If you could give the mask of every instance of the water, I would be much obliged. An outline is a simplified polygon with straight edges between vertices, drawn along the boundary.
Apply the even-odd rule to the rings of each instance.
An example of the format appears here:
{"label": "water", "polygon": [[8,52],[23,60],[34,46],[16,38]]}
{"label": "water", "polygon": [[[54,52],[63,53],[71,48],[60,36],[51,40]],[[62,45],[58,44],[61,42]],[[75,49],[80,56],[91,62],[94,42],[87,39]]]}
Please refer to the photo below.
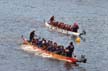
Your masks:
{"label": "water", "polygon": [[[7,71],[5,70],[12,71],[108,71],[108,67],[107,69],[108,63],[108,44],[107,46],[108,38],[108,13],[108,9],[107,4],[108,6],[108,1],[106,0],[46,0],[23,0],[25,1],[19,0],[0,0],[0,71]],[[65,46],[67,46],[70,41],[73,41],[70,37],[56,32],[54,31],[50,31],[44,26],[43,19],[47,20],[53,15],[54,15],[58,21],[62,21],[66,23],[71,24],[76,21],[78,22],[80,26],[80,30],[86,29],[87,35],[83,37],[87,38],[86,39],[86,42],[81,41],[81,43],[79,44],[74,43],[75,47],[75,53],[78,57],[81,54],[85,54],[89,61],[85,64],[79,64],[79,66],[72,65],[70,64],[66,64],[65,62],[49,59],[44,58],[30,54],[25,52],[20,49],[21,45],[20,45],[22,41],[20,37],[23,35],[28,38],[29,32],[35,29],[37,34],[38,35],[54,41]]]}

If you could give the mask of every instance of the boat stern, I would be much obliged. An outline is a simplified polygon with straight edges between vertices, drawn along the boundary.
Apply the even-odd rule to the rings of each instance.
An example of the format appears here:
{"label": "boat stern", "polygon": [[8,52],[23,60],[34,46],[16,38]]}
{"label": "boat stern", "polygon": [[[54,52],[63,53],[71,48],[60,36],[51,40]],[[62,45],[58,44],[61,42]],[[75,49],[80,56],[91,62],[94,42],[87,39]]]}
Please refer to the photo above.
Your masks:
{"label": "boat stern", "polygon": [[78,59],[78,62],[85,63],[87,63],[87,57],[86,59],[85,55],[81,55],[80,59]]}

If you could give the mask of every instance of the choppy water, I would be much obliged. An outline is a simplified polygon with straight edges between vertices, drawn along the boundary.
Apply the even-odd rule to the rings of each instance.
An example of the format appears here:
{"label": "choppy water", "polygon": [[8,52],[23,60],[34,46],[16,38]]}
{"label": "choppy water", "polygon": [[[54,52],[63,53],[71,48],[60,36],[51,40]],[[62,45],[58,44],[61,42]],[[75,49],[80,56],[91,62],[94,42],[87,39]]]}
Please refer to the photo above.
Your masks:
{"label": "choppy water", "polygon": [[[48,71],[108,71],[108,67],[107,69],[108,63],[108,16],[108,9],[107,4],[108,6],[108,1],[106,0],[22,0],[0,0],[0,71]],[[37,56],[32,55],[25,52],[20,49],[21,40],[20,36],[23,35],[28,38],[29,32],[34,29],[36,30],[37,34],[38,35],[57,42],[66,46],[67,46],[70,41],[73,41],[70,37],[53,31],[52,32],[47,29],[44,25],[43,21],[44,19],[48,20],[53,14],[56,18],[56,19],[62,21],[66,23],[71,24],[76,21],[78,21],[80,26],[80,29],[85,29],[88,35],[84,36],[86,38],[86,42],[81,41],[81,43],[79,44],[74,43],[75,47],[75,53],[78,57],[81,54],[85,54],[89,61],[85,64],[79,64],[79,66],[71,65],[61,61],[53,60],[44,58]]]}

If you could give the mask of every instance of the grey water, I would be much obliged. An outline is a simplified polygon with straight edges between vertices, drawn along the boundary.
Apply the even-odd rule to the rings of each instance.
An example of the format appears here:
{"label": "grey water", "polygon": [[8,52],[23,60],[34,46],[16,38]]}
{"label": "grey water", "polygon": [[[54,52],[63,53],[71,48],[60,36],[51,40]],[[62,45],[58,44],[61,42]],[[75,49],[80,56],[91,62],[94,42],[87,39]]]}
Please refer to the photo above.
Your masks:
{"label": "grey water", "polygon": [[[108,22],[108,1],[106,0],[0,0],[0,71],[108,71]],[[77,67],[76,65],[68,64],[62,61],[59,61],[46,58],[42,58],[42,57],[27,53],[22,50],[21,49],[21,44],[22,42],[21,35],[23,35],[27,38],[29,38],[29,34],[32,30],[36,30],[36,34],[49,40],[52,40],[57,43],[66,46],[67,46],[71,40],[72,41],[74,42],[75,50],[74,54],[78,56],[82,54],[86,55],[86,56],[88,60],[86,64],[80,63]],[[45,19],[47,22],[52,15],[54,15],[57,21],[65,22],[67,24],[73,24],[74,22],[78,22],[80,27],[80,31],[84,29],[88,33],[83,37],[87,40],[85,42],[81,40],[80,44],[75,43],[73,39],[69,36],[56,32],[57,31],[52,31],[45,27],[44,22]]]}

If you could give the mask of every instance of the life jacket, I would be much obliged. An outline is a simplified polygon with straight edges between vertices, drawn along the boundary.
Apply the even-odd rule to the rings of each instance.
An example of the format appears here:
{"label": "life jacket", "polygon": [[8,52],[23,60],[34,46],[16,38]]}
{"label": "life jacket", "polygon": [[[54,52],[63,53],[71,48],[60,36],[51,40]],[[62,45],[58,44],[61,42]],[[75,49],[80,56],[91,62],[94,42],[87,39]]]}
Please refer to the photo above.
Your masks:
{"label": "life jacket", "polygon": [[59,23],[58,29],[59,28],[61,28],[62,23]]}
{"label": "life jacket", "polygon": [[64,24],[64,29],[67,30],[67,26],[68,25]]}
{"label": "life jacket", "polygon": [[61,24],[61,28],[64,29],[64,24],[65,23]]}

